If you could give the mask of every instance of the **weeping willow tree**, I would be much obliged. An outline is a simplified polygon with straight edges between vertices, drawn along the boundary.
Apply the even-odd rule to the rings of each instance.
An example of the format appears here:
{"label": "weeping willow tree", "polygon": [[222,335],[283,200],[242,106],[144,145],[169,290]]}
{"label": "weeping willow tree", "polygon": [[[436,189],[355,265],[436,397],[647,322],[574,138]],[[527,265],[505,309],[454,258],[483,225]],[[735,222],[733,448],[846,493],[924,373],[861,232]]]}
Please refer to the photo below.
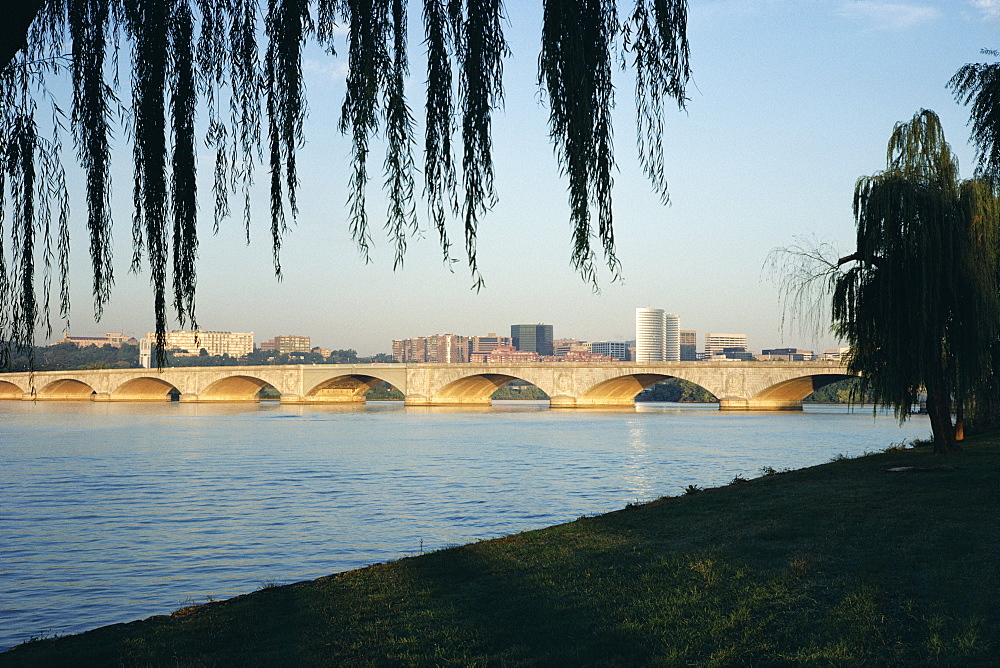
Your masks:
{"label": "weeping willow tree", "polygon": [[[384,226],[400,266],[410,236],[419,230],[416,201],[416,121],[403,86],[410,72],[406,1],[402,0],[23,0],[14,3],[0,36],[0,347],[29,345],[39,323],[51,331],[49,300],[53,281],[58,283],[60,316],[68,317],[69,201],[61,159],[64,135],[71,140],[85,175],[84,207],[92,263],[94,308],[99,319],[113,288],[111,189],[112,138],[123,129],[133,144],[132,269],[149,266],[157,335],[162,339],[171,305],[180,323],[195,325],[196,262],[198,253],[197,148],[202,141],[214,159],[213,228],[230,215],[232,197],[240,198],[243,222],[250,237],[250,194],[258,164],[266,162],[270,195],[269,219],[275,271],[280,278],[280,246],[289,220],[297,216],[297,153],[307,110],[302,77],[302,52],[313,39],[335,57],[337,37],[346,31],[347,89],[337,122],[353,154],[346,218],[356,244],[367,261],[372,238],[367,202],[371,141],[384,143],[383,180],[388,202]],[[611,114],[615,101],[611,73],[616,58],[634,71],[640,160],[656,191],[667,200],[661,133],[668,102],[683,107],[688,76],[687,0],[638,0],[623,18],[611,0],[545,0],[538,79],[549,105],[551,135],[558,162],[568,181],[573,265],[586,280],[595,282],[595,240],[614,278],[618,276],[612,220],[613,150]],[[478,224],[496,202],[490,120],[503,103],[503,60],[510,54],[504,34],[505,16],[501,0],[423,0],[422,10],[426,76],[423,195],[446,262],[450,262],[449,220],[459,220],[474,287],[482,286],[476,244]],[[48,95],[53,76],[69,76],[73,99],[60,101]],[[132,77],[129,100],[118,97],[121,71]]]}
{"label": "weeping willow tree", "polygon": [[939,119],[932,111],[921,110],[908,122],[896,124],[888,145],[886,170],[858,180],[854,195],[854,213],[857,229],[855,252],[838,259],[827,259],[826,249],[790,253],[801,269],[792,275],[792,286],[799,296],[806,286],[819,284],[832,298],[833,331],[849,344],[848,370],[861,376],[858,392],[880,405],[893,408],[899,419],[907,418],[924,391],[937,453],[960,451],[956,437],[966,416],[984,408],[981,400],[989,391],[1000,360],[996,355],[1000,331],[1000,201],[991,183],[982,179],[960,180],[957,161],[944,137]]}
{"label": "weeping willow tree", "polygon": [[[970,107],[971,139],[977,150],[977,174],[994,184],[1000,184],[1000,62],[988,63],[970,63],[960,68],[948,83],[957,101]],[[971,420],[971,426],[978,430],[995,429],[1000,427],[1000,378],[994,377],[977,399],[977,409]],[[1000,51],[983,49],[983,54],[995,57],[1000,56]]]}

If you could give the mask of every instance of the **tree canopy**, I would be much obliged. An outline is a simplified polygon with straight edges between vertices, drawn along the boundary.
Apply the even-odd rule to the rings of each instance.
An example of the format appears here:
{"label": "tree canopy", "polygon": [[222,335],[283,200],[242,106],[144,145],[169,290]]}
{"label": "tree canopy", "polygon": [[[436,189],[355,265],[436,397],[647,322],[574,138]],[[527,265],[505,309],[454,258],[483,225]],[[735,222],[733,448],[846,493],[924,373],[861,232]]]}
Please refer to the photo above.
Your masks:
{"label": "tree canopy", "polygon": [[[114,280],[111,239],[111,139],[120,118],[133,147],[132,267],[149,264],[157,333],[166,331],[169,272],[173,307],[180,322],[195,322],[196,261],[198,252],[197,159],[200,140],[214,157],[214,227],[230,214],[230,197],[242,195],[243,217],[249,239],[249,195],[258,163],[266,156],[270,194],[269,214],[275,269],[280,277],[280,248],[287,221],[298,214],[296,157],[307,109],[302,78],[302,48],[313,39],[335,57],[336,35],[346,29],[347,87],[337,124],[350,141],[353,155],[347,207],[350,230],[365,259],[372,240],[366,202],[370,141],[381,135],[386,147],[383,165],[388,204],[385,227],[401,263],[409,235],[417,231],[415,137],[417,125],[403,86],[411,68],[405,0],[24,0],[16,3],[0,33],[0,214],[10,221],[0,232],[0,341],[28,345],[39,322],[50,328],[49,294],[56,276],[61,315],[67,315],[70,199],[62,166],[62,106],[67,107],[70,136],[86,178],[85,202],[96,316],[109,299]],[[549,105],[549,129],[558,162],[568,181],[573,265],[587,281],[595,281],[595,238],[611,271],[617,277],[612,212],[614,65],[629,66],[634,71],[640,160],[655,189],[667,200],[662,134],[668,102],[683,106],[688,75],[687,0],[637,0],[623,17],[613,0],[545,0],[537,81]],[[476,229],[495,201],[490,118],[503,105],[503,60],[510,54],[504,34],[505,16],[501,0],[422,0],[426,72],[423,195],[446,262],[450,257],[449,218],[461,220],[467,262],[476,287],[483,283],[477,266]],[[50,99],[46,82],[65,73],[72,80],[72,101]],[[119,66],[131,74],[131,99],[119,97]],[[42,122],[50,110],[55,122]]]}
{"label": "tree canopy", "polygon": [[823,250],[791,253],[808,268],[794,276],[792,288],[797,291],[805,283],[821,281],[832,295],[832,320],[835,333],[849,344],[848,371],[860,374],[859,393],[879,405],[891,407],[902,420],[910,414],[924,390],[937,453],[958,451],[953,412],[961,419],[983,406],[998,368],[997,345],[1000,340],[1000,201],[992,183],[983,179],[959,180],[959,168],[934,111],[921,110],[909,121],[896,124],[888,145],[886,170],[858,179],[854,195],[854,213],[857,227],[856,251],[835,261],[824,258]]}
{"label": "tree canopy", "polygon": [[[976,147],[980,174],[995,182],[1000,181],[1000,63],[969,63],[959,69],[948,83],[958,101],[970,106],[970,124],[972,128],[971,138]],[[1000,52],[992,50],[983,50],[984,55],[1000,56]]]}

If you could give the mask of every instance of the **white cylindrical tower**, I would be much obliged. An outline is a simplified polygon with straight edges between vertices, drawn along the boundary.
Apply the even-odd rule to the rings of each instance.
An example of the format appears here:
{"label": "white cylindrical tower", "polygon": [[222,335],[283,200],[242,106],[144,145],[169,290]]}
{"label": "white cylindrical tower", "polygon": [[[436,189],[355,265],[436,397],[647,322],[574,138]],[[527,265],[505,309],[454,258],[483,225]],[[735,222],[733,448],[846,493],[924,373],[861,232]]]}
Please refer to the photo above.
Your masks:
{"label": "white cylindrical tower", "polygon": [[664,313],[664,361],[680,361],[680,343],[679,316],[675,314]]}
{"label": "white cylindrical tower", "polygon": [[666,340],[665,333],[665,313],[661,308],[636,308],[636,329],[635,362],[647,362],[664,361],[666,351],[665,346]]}

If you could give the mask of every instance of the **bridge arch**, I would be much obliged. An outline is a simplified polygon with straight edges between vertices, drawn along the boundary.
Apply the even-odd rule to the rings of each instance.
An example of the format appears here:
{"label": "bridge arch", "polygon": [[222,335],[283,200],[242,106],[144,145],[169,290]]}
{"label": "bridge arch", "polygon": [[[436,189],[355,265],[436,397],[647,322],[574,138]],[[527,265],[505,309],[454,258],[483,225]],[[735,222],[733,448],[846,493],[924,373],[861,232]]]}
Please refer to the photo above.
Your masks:
{"label": "bridge arch", "polygon": [[360,403],[365,401],[365,394],[373,387],[383,381],[393,385],[390,381],[370,375],[362,374],[345,374],[326,379],[317,384],[307,391],[304,398],[307,402],[330,403],[355,402]]}
{"label": "bridge arch", "polygon": [[21,399],[24,393],[24,390],[14,383],[6,381],[0,381],[0,400],[16,400]]}
{"label": "bridge arch", "polygon": [[89,401],[96,392],[92,386],[79,380],[67,378],[62,378],[49,383],[36,393],[36,398],[40,400],[66,400]]}
{"label": "bridge arch", "polygon": [[800,376],[779,382],[769,386],[755,394],[749,401],[750,407],[756,407],[775,410],[780,410],[784,408],[799,408],[803,399],[814,391],[831,384],[849,378],[857,377],[849,374],[813,374]]}
{"label": "bridge arch", "polygon": [[577,397],[576,406],[634,406],[636,396],[644,390],[661,381],[674,378],[688,382],[701,388],[714,395],[711,389],[695,381],[676,375],[638,372],[640,373],[624,374],[605,379],[588,388]]}
{"label": "bridge arch", "polygon": [[617,376],[600,382],[583,392],[577,399],[576,405],[613,406],[634,404],[634,398],[646,388],[658,382],[673,377],[668,375],[645,373],[636,373]]}
{"label": "bridge arch", "polygon": [[433,403],[450,404],[489,404],[493,393],[500,388],[515,380],[520,380],[531,383],[530,379],[503,373],[480,373],[461,377],[446,384],[435,393],[432,399]]}
{"label": "bridge arch", "polygon": [[222,378],[210,384],[198,393],[198,401],[211,401],[254,402],[259,401],[258,394],[264,387],[272,384],[265,380],[249,375],[235,375]]}
{"label": "bridge arch", "polygon": [[139,377],[127,381],[118,386],[111,394],[111,401],[169,401],[171,392],[179,393],[179,389],[172,384],[162,379],[151,377]]}

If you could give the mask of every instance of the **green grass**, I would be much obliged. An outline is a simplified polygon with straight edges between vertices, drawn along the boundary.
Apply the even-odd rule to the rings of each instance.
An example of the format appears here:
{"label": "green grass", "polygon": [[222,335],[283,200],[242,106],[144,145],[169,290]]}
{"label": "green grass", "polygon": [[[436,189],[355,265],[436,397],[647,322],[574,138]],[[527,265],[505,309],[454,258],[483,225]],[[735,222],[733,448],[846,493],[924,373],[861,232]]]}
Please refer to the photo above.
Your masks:
{"label": "green grass", "polygon": [[[106,627],[76,636],[31,642],[0,655],[0,665],[139,665],[144,666],[287,665],[795,665],[996,665],[1000,656],[1000,440],[968,441],[965,455],[940,458],[923,448],[881,453],[699,491],[545,529],[450,549],[191,608],[143,621]],[[890,466],[937,467],[927,472],[885,473]]]}

